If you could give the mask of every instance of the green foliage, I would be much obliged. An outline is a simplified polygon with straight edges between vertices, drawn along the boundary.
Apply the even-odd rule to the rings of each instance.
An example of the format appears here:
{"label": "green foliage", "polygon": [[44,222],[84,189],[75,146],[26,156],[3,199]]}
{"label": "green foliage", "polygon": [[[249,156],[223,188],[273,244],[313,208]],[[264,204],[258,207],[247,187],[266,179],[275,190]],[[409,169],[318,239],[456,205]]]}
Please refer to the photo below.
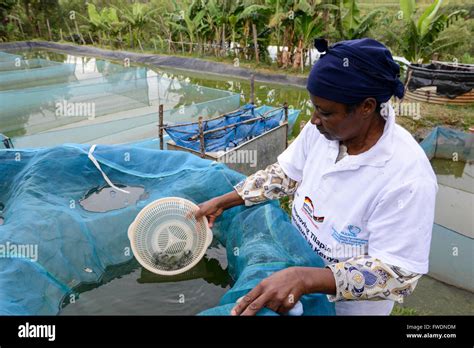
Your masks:
{"label": "green foliage", "polygon": [[129,7],[125,7],[122,9],[120,9],[122,18],[129,24],[132,26],[132,29],[142,29],[146,25],[152,21],[152,16],[158,9],[152,9],[146,4],[135,2]]}
{"label": "green foliage", "polygon": [[340,0],[339,8],[336,17],[336,25],[343,39],[350,40],[364,37],[369,30],[376,24],[377,17],[385,11],[378,9],[369,12],[366,16],[361,17],[359,8],[358,8],[356,0]]}
{"label": "green foliage", "polygon": [[116,8],[111,8],[105,7],[99,12],[96,8],[94,4],[88,3],[87,5],[88,19],[91,26],[94,30],[115,30],[119,29],[122,25],[118,17]]}
{"label": "green foliage", "polygon": [[3,41],[7,39],[7,36],[8,32],[12,30],[11,26],[12,18],[11,12],[17,1],[13,0],[3,0],[1,1],[0,2],[0,41]]}
{"label": "green foliage", "polygon": [[409,61],[426,61],[430,59],[433,53],[460,44],[460,40],[456,38],[449,40],[449,42],[439,38],[440,34],[456,21],[467,14],[467,11],[463,10],[454,11],[448,14],[438,13],[441,6],[442,0],[436,0],[424,10],[417,20],[416,17],[416,8],[412,0],[400,0],[400,7],[402,14],[402,20],[404,21],[405,29],[401,36],[392,32],[392,37],[396,39],[401,52]]}
{"label": "green foliage", "polygon": [[[378,6],[375,10],[367,1],[346,0],[142,0],[0,0],[0,41],[37,38],[49,39],[46,20],[50,23],[53,40],[63,39],[70,40],[79,33],[88,43],[122,48],[126,45],[133,49],[137,46],[141,49],[165,51],[170,54],[185,53],[196,55],[212,55],[221,58],[252,60],[254,56],[252,26],[256,26],[260,61],[269,62],[266,46],[277,45],[277,63],[279,67],[304,71],[304,56],[311,50],[314,38],[322,36],[327,37],[331,42],[370,36],[383,42],[397,55],[402,55],[411,61],[428,60],[435,51],[445,58],[469,61],[474,56],[472,40],[472,20],[463,19],[469,13],[474,13],[474,6],[454,5],[442,6],[442,0],[434,0],[429,4],[424,3],[417,6],[415,0],[401,0],[399,9]],[[78,14],[74,19],[70,18],[71,10]],[[282,46],[289,52],[283,55]]]}
{"label": "green foliage", "polygon": [[416,310],[413,308],[403,307],[396,304],[393,309],[391,315],[394,316],[414,316],[418,315]]}
{"label": "green foliage", "polygon": [[290,216],[291,216],[292,202],[292,201],[289,196],[281,198],[280,197],[279,203],[280,201],[280,207]]}

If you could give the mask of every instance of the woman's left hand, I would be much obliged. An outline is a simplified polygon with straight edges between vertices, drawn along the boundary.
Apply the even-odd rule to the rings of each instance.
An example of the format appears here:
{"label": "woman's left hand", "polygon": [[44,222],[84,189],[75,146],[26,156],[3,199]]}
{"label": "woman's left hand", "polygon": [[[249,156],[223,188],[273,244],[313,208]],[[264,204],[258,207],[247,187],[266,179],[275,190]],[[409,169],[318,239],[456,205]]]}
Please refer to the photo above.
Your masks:
{"label": "woman's left hand", "polygon": [[306,293],[304,278],[304,273],[301,267],[291,267],[277,272],[262,281],[252,290],[232,309],[231,314],[235,316],[238,315],[255,315],[261,309],[266,307],[278,313],[283,314],[292,309],[302,295]]}

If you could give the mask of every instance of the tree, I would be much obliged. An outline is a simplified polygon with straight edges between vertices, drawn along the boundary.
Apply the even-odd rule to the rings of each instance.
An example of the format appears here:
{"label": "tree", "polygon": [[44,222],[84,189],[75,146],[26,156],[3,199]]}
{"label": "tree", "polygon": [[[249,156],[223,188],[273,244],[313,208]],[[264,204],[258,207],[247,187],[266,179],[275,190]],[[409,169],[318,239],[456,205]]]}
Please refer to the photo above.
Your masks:
{"label": "tree", "polygon": [[340,33],[341,37],[346,40],[358,39],[364,37],[370,28],[376,24],[376,19],[378,15],[384,12],[382,9],[377,9],[370,12],[364,17],[360,17],[360,11],[355,0],[340,0],[339,5],[339,9],[336,16],[336,27]]}
{"label": "tree", "polygon": [[[173,0],[175,11],[168,14],[167,24],[171,27],[175,29],[179,33],[185,33],[188,37],[190,41],[189,53],[191,53],[193,48],[194,43],[197,43],[199,36],[198,36],[203,30],[204,25],[203,23],[203,19],[206,14],[205,10],[199,7],[198,3],[195,1],[187,5],[185,10],[180,10],[181,7]],[[169,40],[173,39],[171,38],[171,32],[169,32],[170,35]],[[179,38],[182,39],[182,36]]]}
{"label": "tree", "polygon": [[125,7],[121,9],[117,9],[121,12],[122,19],[123,17],[126,21],[127,25],[129,28],[130,43],[132,46],[135,38],[136,38],[140,48],[143,52],[143,47],[140,39],[145,28],[148,24],[154,22],[152,15],[159,9],[150,9],[149,5],[142,3],[138,2],[134,2],[131,7]]}
{"label": "tree", "polygon": [[120,33],[123,27],[123,23],[119,20],[116,8],[105,7],[100,11],[97,10],[94,4],[88,2],[87,6],[88,18],[83,17],[89,22],[89,28],[92,32],[96,34],[100,45],[105,36],[106,32],[110,44],[110,36],[111,32],[114,37],[115,37]]}
{"label": "tree", "polygon": [[[277,47],[280,45],[280,30],[284,27],[282,43],[289,49],[281,52],[277,49],[277,61],[279,66],[287,67],[292,59],[294,68],[304,68],[304,62],[307,52],[311,52],[312,45],[315,38],[322,35],[325,31],[325,24],[324,15],[326,11],[331,10],[336,11],[340,9],[336,6],[328,3],[324,3],[320,0],[300,0],[294,1],[276,0],[276,4],[274,4],[275,11],[270,20],[269,27],[276,29],[277,35]],[[275,0],[269,0],[272,4]],[[294,53],[294,46],[296,49]]]}
{"label": "tree", "polygon": [[418,19],[415,18],[416,10],[416,5],[414,0],[400,0],[400,17],[406,24],[406,28],[404,32],[400,37],[388,30],[397,41],[405,58],[413,62],[421,62],[429,60],[433,53],[446,48],[460,44],[460,41],[455,38],[451,38],[449,42],[444,42],[447,40],[438,39],[439,35],[453,22],[462,16],[467,15],[467,11],[463,10],[454,11],[447,15],[438,13],[443,0],[435,0],[422,14]]}
{"label": "tree", "polygon": [[4,0],[0,1],[0,41],[7,40],[8,28],[11,22],[10,21],[11,12],[15,5],[16,5],[16,1],[14,0]]}
{"label": "tree", "polygon": [[[268,38],[259,37],[258,30],[263,30],[267,25],[271,12],[271,7],[265,4],[265,1],[259,4],[255,4],[255,1],[248,0],[243,3],[244,7],[243,11],[239,14],[238,19],[243,21],[244,24],[242,30],[243,30],[244,44],[245,50],[249,47],[247,39],[248,37],[252,37],[254,52],[254,56],[258,64],[259,62],[259,56],[267,54],[265,41],[268,41]],[[252,54],[249,50],[246,54]],[[257,43],[260,41],[261,44]]]}

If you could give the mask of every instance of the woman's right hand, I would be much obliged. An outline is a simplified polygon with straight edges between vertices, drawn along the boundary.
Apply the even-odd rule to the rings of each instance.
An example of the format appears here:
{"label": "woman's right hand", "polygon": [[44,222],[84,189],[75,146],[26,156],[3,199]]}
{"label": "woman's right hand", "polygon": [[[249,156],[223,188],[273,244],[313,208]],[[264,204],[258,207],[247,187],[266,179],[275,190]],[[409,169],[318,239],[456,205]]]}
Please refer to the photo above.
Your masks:
{"label": "woman's right hand", "polygon": [[213,198],[209,200],[198,205],[199,209],[194,213],[196,219],[198,220],[204,216],[207,218],[209,224],[209,228],[212,228],[215,220],[221,215],[223,211],[230,208],[235,206],[244,204],[244,200],[240,197],[236,191],[232,191],[224,195]]}
{"label": "woman's right hand", "polygon": [[224,210],[220,204],[220,197],[217,197],[202,203],[198,205],[199,209],[195,213],[195,218],[198,220],[204,216],[207,218],[209,224],[209,228],[212,228],[215,221],[217,217],[221,215]]}

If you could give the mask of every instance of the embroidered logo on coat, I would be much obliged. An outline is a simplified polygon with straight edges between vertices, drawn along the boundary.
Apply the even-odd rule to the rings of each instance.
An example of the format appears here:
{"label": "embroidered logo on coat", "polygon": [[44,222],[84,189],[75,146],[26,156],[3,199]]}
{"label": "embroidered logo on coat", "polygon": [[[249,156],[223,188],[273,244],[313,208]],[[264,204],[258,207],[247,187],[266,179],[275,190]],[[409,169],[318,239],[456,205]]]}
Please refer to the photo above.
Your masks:
{"label": "embroidered logo on coat", "polygon": [[316,222],[320,223],[324,222],[324,216],[316,216],[314,213],[314,206],[311,199],[310,198],[306,196],[304,200],[303,207],[303,211]]}

